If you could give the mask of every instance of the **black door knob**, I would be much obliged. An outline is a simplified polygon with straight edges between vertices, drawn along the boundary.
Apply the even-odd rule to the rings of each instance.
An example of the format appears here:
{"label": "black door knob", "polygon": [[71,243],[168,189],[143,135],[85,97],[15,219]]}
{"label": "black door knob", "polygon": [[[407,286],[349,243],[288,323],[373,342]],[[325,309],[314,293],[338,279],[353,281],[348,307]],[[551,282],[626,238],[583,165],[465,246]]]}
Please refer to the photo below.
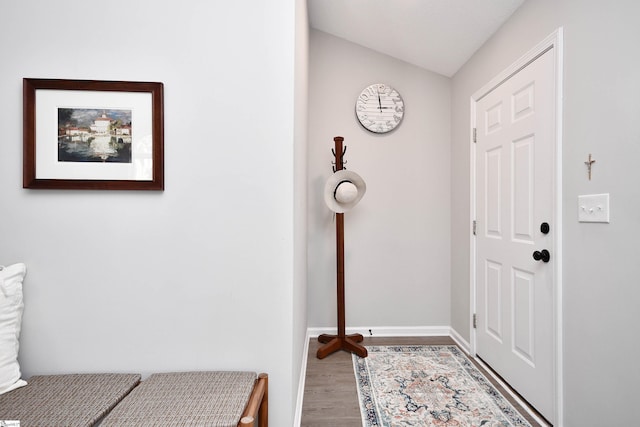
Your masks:
{"label": "black door knob", "polygon": [[550,254],[548,250],[544,249],[541,251],[534,251],[533,256],[534,260],[539,261],[541,260],[546,263],[549,262],[550,258]]}

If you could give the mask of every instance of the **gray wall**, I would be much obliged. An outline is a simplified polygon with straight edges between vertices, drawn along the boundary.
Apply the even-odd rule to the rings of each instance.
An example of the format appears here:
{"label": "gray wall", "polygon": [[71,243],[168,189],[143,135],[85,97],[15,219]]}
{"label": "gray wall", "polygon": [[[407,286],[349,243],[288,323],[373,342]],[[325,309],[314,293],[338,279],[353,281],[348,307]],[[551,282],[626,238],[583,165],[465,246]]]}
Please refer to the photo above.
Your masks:
{"label": "gray wall", "polygon": [[[449,326],[449,252],[450,196],[449,179],[450,79],[380,54],[322,32],[312,30],[310,40],[308,183],[309,211],[309,278],[308,303],[309,327],[336,327],[336,265],[335,226],[332,213],[323,202],[324,183],[331,174],[333,137],[345,137],[347,168],[361,175],[367,185],[367,192],[359,204],[345,215],[345,266],[347,327],[372,328],[374,334],[381,327]],[[397,129],[387,135],[374,135],[360,126],[355,116],[355,100],[363,88],[378,81],[395,87],[403,97],[406,109],[403,121]]]}
{"label": "gray wall", "polygon": [[[637,261],[637,240],[640,235],[640,190],[638,185],[637,160],[640,156],[640,104],[638,71],[640,67],[640,27],[637,22],[640,11],[640,3],[633,1],[528,0],[501,29],[452,79],[452,226],[451,231],[452,261],[451,265],[452,325],[462,336],[469,337],[469,139],[469,99],[474,92],[557,28],[564,27],[564,120],[562,169],[564,270],[563,289],[564,427],[578,427],[638,424],[635,410],[640,372],[636,359],[639,350],[637,314],[640,303],[640,289],[637,278],[640,274],[640,265]],[[586,224],[577,222],[577,198],[579,194],[611,193],[611,224]],[[584,162],[590,152],[596,160],[593,171],[593,179],[589,182]]]}
{"label": "gray wall", "polygon": [[[138,372],[201,369],[250,369],[270,373],[270,413],[273,426],[292,425],[306,320],[306,257],[293,255],[306,247],[306,185],[294,186],[294,182],[305,182],[305,163],[305,148],[306,109],[293,110],[307,103],[305,92],[294,89],[306,86],[306,2],[275,1],[213,2],[196,1],[170,2],[114,0],[110,2],[13,0],[0,3],[0,121],[3,135],[0,144],[0,263],[25,262],[28,266],[20,357],[24,374],[101,371]],[[22,77],[147,81],[165,82],[166,191],[162,192],[35,191],[22,189]]]}

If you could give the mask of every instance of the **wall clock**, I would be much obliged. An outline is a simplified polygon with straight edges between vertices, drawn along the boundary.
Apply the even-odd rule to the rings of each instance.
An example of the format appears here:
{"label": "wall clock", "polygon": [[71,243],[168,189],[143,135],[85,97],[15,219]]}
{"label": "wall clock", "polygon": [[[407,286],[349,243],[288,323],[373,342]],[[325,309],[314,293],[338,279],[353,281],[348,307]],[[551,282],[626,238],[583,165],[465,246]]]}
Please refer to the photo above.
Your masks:
{"label": "wall clock", "polygon": [[404,103],[399,93],[393,88],[384,84],[379,83],[370,85],[363,90],[358,97],[356,103],[356,115],[359,121],[364,128],[372,132],[380,134],[389,132],[396,128],[402,120],[404,112]]}

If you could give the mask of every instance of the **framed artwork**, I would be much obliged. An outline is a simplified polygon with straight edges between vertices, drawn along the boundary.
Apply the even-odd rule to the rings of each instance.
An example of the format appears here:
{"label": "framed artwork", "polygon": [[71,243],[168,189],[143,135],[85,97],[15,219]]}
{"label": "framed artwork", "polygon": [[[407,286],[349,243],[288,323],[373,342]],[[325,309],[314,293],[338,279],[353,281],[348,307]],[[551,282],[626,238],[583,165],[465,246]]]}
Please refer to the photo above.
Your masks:
{"label": "framed artwork", "polygon": [[164,159],[163,84],[150,82],[73,80],[23,78],[23,187],[34,189],[148,190],[164,190]]}

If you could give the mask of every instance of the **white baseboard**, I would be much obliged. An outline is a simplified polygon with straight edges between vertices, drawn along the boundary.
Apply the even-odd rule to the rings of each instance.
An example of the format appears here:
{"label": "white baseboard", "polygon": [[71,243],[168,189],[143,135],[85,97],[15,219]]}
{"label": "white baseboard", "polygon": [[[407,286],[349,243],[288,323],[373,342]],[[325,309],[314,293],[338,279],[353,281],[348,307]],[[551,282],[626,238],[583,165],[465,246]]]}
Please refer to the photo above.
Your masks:
{"label": "white baseboard", "polygon": [[450,329],[450,335],[453,340],[468,354],[470,354],[471,348],[469,342],[464,339],[455,329],[451,328]]}
{"label": "white baseboard", "polygon": [[302,412],[304,393],[306,377],[307,361],[308,360],[309,344],[311,338],[309,328],[307,331],[303,348],[302,362],[301,365],[297,398],[296,409],[294,416],[294,427],[300,427],[301,425]]}
{"label": "white baseboard", "polygon": [[[407,327],[378,326],[376,327],[348,327],[344,330],[347,335],[359,333],[366,337],[399,337],[422,336],[451,336],[451,328],[448,326],[429,326]],[[315,338],[322,334],[336,334],[336,327],[316,327],[314,328],[308,328],[308,337]]]}

